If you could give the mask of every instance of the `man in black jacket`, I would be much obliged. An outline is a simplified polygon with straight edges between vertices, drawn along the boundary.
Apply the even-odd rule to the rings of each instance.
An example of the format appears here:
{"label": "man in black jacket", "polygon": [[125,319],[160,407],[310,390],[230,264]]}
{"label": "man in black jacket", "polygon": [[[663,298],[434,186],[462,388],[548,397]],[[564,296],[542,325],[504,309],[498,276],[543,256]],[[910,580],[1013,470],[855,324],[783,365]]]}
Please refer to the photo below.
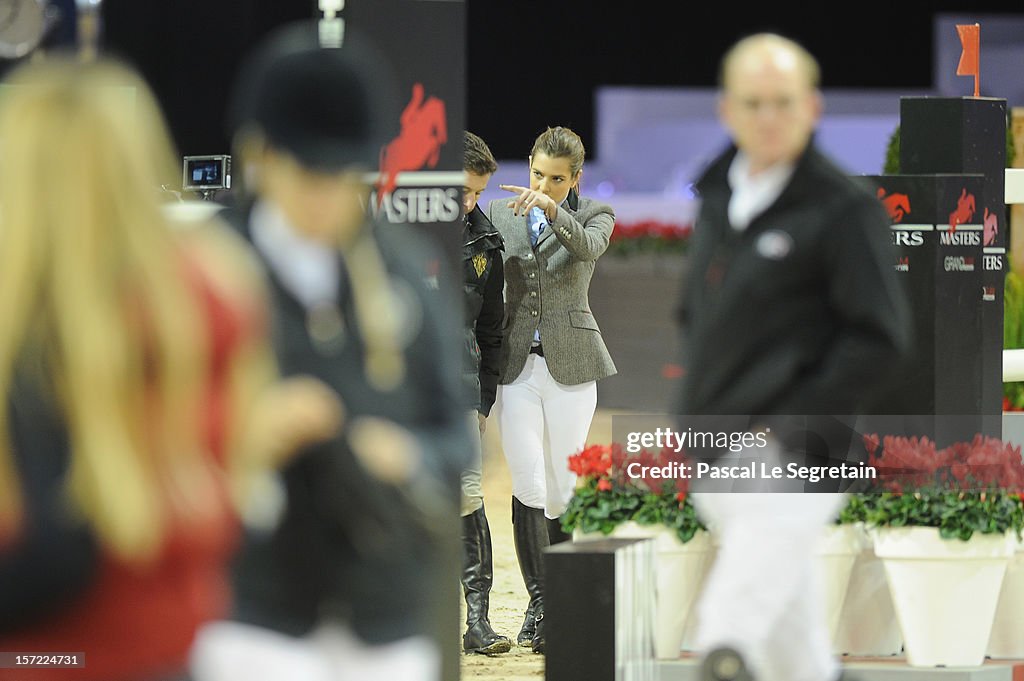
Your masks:
{"label": "man in black jacket", "polygon": [[[466,365],[464,369],[473,408],[470,415],[472,425],[482,438],[489,413],[495,401],[502,339],[502,324],[504,313],[503,290],[504,280],[502,255],[503,239],[476,203],[498,166],[484,140],[468,130],[464,134],[464,170],[467,178],[464,187],[463,270],[465,297],[465,325]],[[512,641],[493,630],[489,621],[489,596],[493,581],[492,541],[483,502],[482,483],[482,441],[478,439],[474,462],[462,475],[462,538],[464,550],[462,584],[467,606],[467,630],[463,637],[463,649],[468,652],[495,654],[509,652]]]}
{"label": "man in black jacket", "polygon": [[281,469],[284,505],[278,522],[249,529],[234,572],[234,621],[207,626],[196,645],[194,675],[199,681],[296,679],[437,681],[441,677],[443,628],[437,619],[439,593],[449,596],[451,563],[442,550],[455,548],[447,538],[457,516],[458,478],[469,462],[472,445],[465,418],[467,401],[461,381],[458,297],[454,283],[435,291],[426,282],[441,254],[422,233],[396,225],[377,226],[366,216],[369,199],[366,171],[375,167],[390,112],[376,96],[387,83],[373,70],[380,63],[355,34],[347,34],[344,49],[319,47],[315,23],[282,29],[245,62],[232,101],[233,130],[253,198],[229,216],[264,262],[272,305],[274,347],[282,374],[315,376],[336,393],[345,418],[337,437],[299,452]]}
{"label": "man in black jacket", "polygon": [[[894,257],[885,212],[873,195],[819,152],[812,141],[821,110],[818,63],[801,46],[781,36],[761,34],[739,41],[722,60],[720,114],[734,141],[697,182],[701,205],[695,228],[690,271],[680,307],[686,373],[676,409],[683,419],[704,415],[749,416],[751,426],[792,423],[813,416],[872,414],[873,401],[910,347],[910,311],[893,269]],[[694,503],[721,538],[720,553],[698,603],[698,646],[705,654],[705,678],[768,681],[833,681],[839,676],[814,579],[814,543],[841,503],[840,495],[821,493],[788,494],[764,481],[753,488],[766,493],[694,493]],[[771,463],[808,452],[773,436],[767,438],[767,447],[739,454]],[[843,460],[844,451],[823,453]],[[693,491],[709,489],[698,479]]]}

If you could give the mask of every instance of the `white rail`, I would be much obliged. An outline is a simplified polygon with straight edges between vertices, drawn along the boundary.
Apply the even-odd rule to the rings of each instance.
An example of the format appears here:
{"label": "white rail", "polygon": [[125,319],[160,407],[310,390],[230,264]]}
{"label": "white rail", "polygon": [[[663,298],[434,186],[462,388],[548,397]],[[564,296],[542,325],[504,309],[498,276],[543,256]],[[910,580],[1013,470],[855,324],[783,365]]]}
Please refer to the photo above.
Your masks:
{"label": "white rail", "polygon": [[1003,349],[1003,382],[1009,382],[1024,381],[1024,349]]}

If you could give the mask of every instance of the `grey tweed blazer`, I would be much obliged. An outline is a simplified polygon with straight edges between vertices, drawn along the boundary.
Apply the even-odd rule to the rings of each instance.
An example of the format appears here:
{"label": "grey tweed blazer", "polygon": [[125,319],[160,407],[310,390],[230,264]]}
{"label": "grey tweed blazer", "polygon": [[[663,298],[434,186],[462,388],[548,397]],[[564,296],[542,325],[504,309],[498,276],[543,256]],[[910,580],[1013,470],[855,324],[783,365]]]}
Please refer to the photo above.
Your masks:
{"label": "grey tweed blazer", "polygon": [[589,304],[588,292],[597,259],[607,248],[615,220],[614,211],[609,205],[581,197],[574,207],[560,206],[554,224],[544,229],[535,248],[530,244],[528,216],[514,216],[506,198],[495,199],[488,204],[487,215],[505,241],[503,256],[506,282],[500,384],[512,383],[522,371],[528,357],[535,330],[539,329],[545,357],[551,375],[562,385],[575,385],[604,378],[617,373]]}

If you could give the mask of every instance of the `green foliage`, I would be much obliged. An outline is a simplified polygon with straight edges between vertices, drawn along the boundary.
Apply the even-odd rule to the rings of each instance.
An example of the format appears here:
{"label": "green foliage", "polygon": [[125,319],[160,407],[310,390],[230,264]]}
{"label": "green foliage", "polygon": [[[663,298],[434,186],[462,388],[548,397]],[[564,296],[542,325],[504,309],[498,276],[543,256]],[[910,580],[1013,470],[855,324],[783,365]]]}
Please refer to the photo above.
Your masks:
{"label": "green foliage", "polygon": [[899,174],[900,134],[900,126],[897,125],[890,137],[887,145],[885,158],[883,166],[883,174]]}
{"label": "green foliage", "polygon": [[838,523],[864,522],[867,527],[934,527],[939,529],[940,536],[946,539],[968,540],[975,534],[1003,534],[1012,530],[1020,540],[1024,531],[1024,505],[1017,495],[997,490],[985,492],[977,491],[931,490],[903,494],[888,492],[851,494],[847,506],[840,512]]}
{"label": "green foliage", "polygon": [[1005,275],[1004,286],[1004,301],[1005,305],[1004,318],[1004,333],[1003,348],[1012,349],[1024,348],[1024,326],[1022,326],[1022,312],[1024,312],[1024,279],[1015,271],[1011,270]]}
{"label": "green foliage", "polygon": [[1016,147],[1012,124],[1009,124],[1007,128],[1007,138],[1006,161],[1006,167],[1013,167],[1016,155]]}
{"label": "green foliage", "polygon": [[[1008,349],[1017,349],[1024,348],[1024,304],[1024,278],[1011,268],[1004,278],[1004,331],[1003,348]],[[1024,410],[1024,382],[1005,382],[1003,386],[1004,398],[1004,408],[1008,410]]]}
{"label": "green foliage", "polygon": [[642,502],[631,519],[642,525],[653,525],[660,524],[674,530],[681,542],[685,543],[691,540],[698,530],[707,529],[698,516],[695,508],[688,498],[680,501],[676,495],[667,491],[660,494],[648,493],[643,496]]}
{"label": "green foliage", "polygon": [[644,503],[644,493],[639,490],[620,490],[616,493],[609,491],[598,491],[595,480],[577,488],[561,518],[562,529],[566,532],[571,532],[577,528],[586,533],[600,532],[606,535],[611,533],[619,524],[631,520]]}
{"label": "green foliage", "polygon": [[690,541],[698,531],[707,529],[698,516],[692,503],[685,494],[678,493],[671,482],[667,482],[660,492],[646,490],[641,484],[615,484],[609,489],[598,489],[599,478],[593,477],[581,481],[560,520],[563,531],[570,533],[577,529],[584,533],[594,533],[611,534],[619,524],[630,521],[643,525],[662,525],[674,530],[682,543]]}
{"label": "green foliage", "polygon": [[847,502],[836,518],[838,524],[862,523],[868,527],[935,527],[944,539],[968,540],[975,534],[1004,534],[1012,530],[1020,540],[1024,527],[1024,467],[1020,447],[1000,439],[976,434],[971,441],[957,442],[941,449],[928,437],[864,434],[864,445],[868,453],[868,464],[876,474],[867,487],[847,496]]}

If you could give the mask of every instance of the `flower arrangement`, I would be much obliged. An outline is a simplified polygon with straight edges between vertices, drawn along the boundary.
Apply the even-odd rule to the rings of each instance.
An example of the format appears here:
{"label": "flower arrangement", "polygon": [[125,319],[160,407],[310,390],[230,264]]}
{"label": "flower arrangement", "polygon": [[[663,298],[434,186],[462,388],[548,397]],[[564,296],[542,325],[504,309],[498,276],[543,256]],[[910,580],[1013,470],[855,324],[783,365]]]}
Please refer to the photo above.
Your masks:
{"label": "flower arrangement", "polygon": [[1021,448],[995,438],[976,435],[971,442],[959,442],[941,450],[928,438],[867,435],[863,440],[869,455],[868,464],[877,470],[877,477],[871,489],[851,494],[848,503],[838,516],[838,523],[862,522],[869,527],[891,527],[920,526],[938,528],[941,538],[967,540],[975,534],[998,534],[1014,530],[1019,540],[1024,530],[1024,503],[1021,498],[1024,487],[1024,463],[1021,458]]}
{"label": "flower arrangement", "polygon": [[617,223],[610,238],[608,253],[619,256],[626,256],[644,252],[681,254],[686,252],[692,232],[692,225],[683,225],[650,220],[631,223]]}
{"label": "flower arrangement", "polygon": [[688,496],[688,481],[680,477],[665,478],[654,471],[673,470],[673,463],[680,463],[680,456],[668,448],[656,454],[644,450],[637,454],[626,454],[618,444],[589,446],[569,458],[569,467],[578,477],[577,487],[561,519],[562,529],[570,533],[577,529],[585,533],[601,532],[606,535],[611,534],[618,525],[630,521],[643,525],[663,525],[673,530],[681,542],[689,542],[698,531],[706,529]]}

